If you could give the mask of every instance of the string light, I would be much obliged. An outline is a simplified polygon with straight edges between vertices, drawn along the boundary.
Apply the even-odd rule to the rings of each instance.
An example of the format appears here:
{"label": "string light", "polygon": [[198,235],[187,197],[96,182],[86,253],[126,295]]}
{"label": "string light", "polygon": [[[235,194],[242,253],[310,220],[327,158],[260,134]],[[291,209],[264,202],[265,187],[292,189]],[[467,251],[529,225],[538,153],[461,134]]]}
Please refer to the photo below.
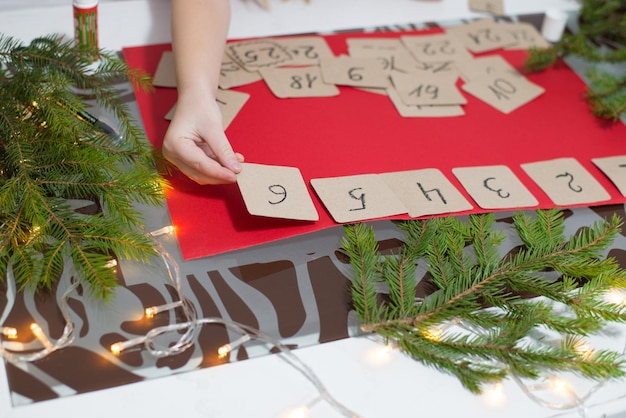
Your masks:
{"label": "string light", "polygon": [[626,306],[626,290],[621,288],[614,288],[610,290],[605,294],[605,300],[610,303],[620,306]]}
{"label": "string light", "polygon": [[175,227],[173,225],[169,225],[153,231],[149,233],[151,236],[156,237],[164,235],[169,234],[175,231]]}
{"label": "string light", "polygon": [[162,312],[169,310],[175,309],[181,307],[183,304],[182,300],[166,304],[157,306],[152,306],[145,309],[145,316],[148,318],[152,318],[159,313]]}
{"label": "string light", "polygon": [[235,349],[249,341],[251,338],[249,334],[244,334],[239,338],[231,343],[224,344],[218,348],[218,356],[220,359],[225,357],[231,353]]}
{"label": "string light", "polygon": [[17,329],[12,327],[0,327],[0,329],[1,333],[9,339],[16,339],[17,337]]}
{"label": "string light", "polygon": [[30,328],[33,333],[39,342],[48,350],[53,350],[55,345],[51,343],[51,342],[47,337],[41,328],[37,323],[31,323]]}
{"label": "string light", "polygon": [[123,342],[119,342],[115,343],[110,346],[110,351],[115,355],[119,355],[124,351],[141,344],[145,342],[145,337],[136,337],[138,338],[131,339]]}

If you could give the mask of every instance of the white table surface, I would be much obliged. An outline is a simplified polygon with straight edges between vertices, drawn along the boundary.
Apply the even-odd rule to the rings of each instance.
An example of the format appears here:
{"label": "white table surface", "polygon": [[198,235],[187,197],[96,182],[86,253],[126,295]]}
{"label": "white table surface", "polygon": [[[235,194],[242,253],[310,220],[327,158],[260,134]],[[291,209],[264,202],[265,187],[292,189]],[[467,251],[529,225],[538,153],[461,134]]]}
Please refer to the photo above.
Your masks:
{"label": "white table surface", "polygon": [[[0,418],[169,417],[191,418],[200,417],[289,417],[290,411],[315,399],[318,392],[302,375],[274,354],[232,364],[208,368],[192,372],[26,406],[12,407],[4,367],[0,361]],[[502,397],[496,401],[488,395],[476,396],[463,389],[456,379],[420,364],[395,351],[381,361],[371,361],[383,349],[381,345],[365,338],[352,338],[296,350],[295,354],[313,370],[336,399],[363,417],[505,417],[512,418],[543,417],[583,417],[576,411],[555,411],[534,403],[511,381],[504,382]],[[273,0],[271,12],[264,11],[251,0],[233,0],[233,19],[230,32],[230,38],[325,31],[382,25],[466,18],[478,15],[469,11],[466,0],[313,0],[308,5],[302,0],[281,1]],[[100,5],[99,21],[101,46],[115,51],[125,47],[169,41],[169,0],[127,0],[123,1],[103,1]],[[0,32],[27,42],[38,36],[51,33],[72,35],[71,0],[56,6],[36,7],[28,0],[23,8],[3,8],[0,0]],[[626,418],[626,385],[620,381],[605,385],[587,401],[587,418]],[[507,0],[504,5],[508,14],[535,13],[553,7],[574,11],[579,5],[573,0]],[[330,418],[342,416],[323,401],[311,408],[309,416]],[[626,337],[626,326],[619,330]]]}

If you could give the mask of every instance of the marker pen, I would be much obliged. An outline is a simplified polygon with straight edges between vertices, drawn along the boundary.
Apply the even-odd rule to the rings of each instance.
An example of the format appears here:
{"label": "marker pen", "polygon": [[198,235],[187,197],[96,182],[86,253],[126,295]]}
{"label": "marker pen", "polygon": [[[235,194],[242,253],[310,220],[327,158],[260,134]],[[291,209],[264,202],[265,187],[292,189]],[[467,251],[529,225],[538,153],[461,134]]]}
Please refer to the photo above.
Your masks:
{"label": "marker pen", "polygon": [[[98,49],[98,27],[97,23],[98,17],[98,0],[73,0],[74,24],[75,40],[80,47],[92,49]],[[92,63],[98,60],[97,54],[85,54],[85,62]]]}

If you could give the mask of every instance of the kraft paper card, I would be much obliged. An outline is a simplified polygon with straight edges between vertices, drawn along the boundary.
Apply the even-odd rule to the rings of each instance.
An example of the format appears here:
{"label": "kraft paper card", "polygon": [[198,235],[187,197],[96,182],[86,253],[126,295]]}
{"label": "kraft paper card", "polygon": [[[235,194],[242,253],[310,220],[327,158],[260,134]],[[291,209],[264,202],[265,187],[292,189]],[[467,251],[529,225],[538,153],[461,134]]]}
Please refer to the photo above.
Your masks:
{"label": "kraft paper card", "polygon": [[415,68],[417,62],[399,39],[377,38],[348,38],[346,42],[348,46],[348,52],[351,57],[373,57],[378,60],[383,70],[388,73],[397,71],[402,72],[408,72]]}
{"label": "kraft paper card", "polygon": [[470,10],[478,12],[484,12],[499,16],[505,15],[504,6],[504,0],[469,0],[469,6]]}
{"label": "kraft paper card", "polygon": [[237,87],[249,84],[261,80],[261,76],[257,71],[251,72],[246,70],[226,54],[225,53],[221,64],[219,82],[219,87],[223,89],[228,89],[233,87]]}
{"label": "kraft paper card", "polygon": [[291,53],[281,44],[270,38],[271,39],[261,39],[248,41],[234,42],[227,44],[225,52],[233,60],[242,67],[248,71],[253,72],[263,68],[270,68],[289,64],[292,59]]}
{"label": "kraft paper card", "polygon": [[481,53],[498,49],[513,45],[517,42],[513,35],[505,29],[505,25],[499,24],[490,19],[482,19],[468,24],[447,28],[445,32],[458,38],[463,45],[470,51],[474,53]]}
{"label": "kraft paper card", "polygon": [[319,217],[316,209],[300,171],[296,167],[275,166],[247,163],[242,163],[242,170],[237,176],[237,183],[247,209],[250,214],[259,216],[309,221],[317,221]]}
{"label": "kraft paper card", "polygon": [[366,174],[341,177],[312,179],[311,184],[322,202],[337,223],[347,223],[408,213],[408,210],[380,176],[375,174]]}
{"label": "kraft paper card", "polygon": [[322,59],[320,65],[323,78],[326,83],[340,85],[359,87],[382,88],[387,88],[390,84],[387,72],[383,70],[378,60],[374,57],[357,57],[342,56]]}
{"label": "kraft paper card", "polygon": [[[220,110],[222,117],[222,125],[225,130],[231,123],[250,97],[250,94],[231,90],[223,90],[219,89],[217,93],[216,101]],[[175,104],[165,116],[165,119],[170,120],[173,118],[176,107]]]}
{"label": "kraft paper card", "polygon": [[387,89],[387,94],[398,112],[401,116],[407,118],[450,117],[461,116],[465,114],[462,106],[458,105],[440,105],[436,106],[428,105],[407,105],[404,103],[394,88]]}
{"label": "kraft paper card", "polygon": [[552,160],[523,164],[521,166],[526,172],[548,196],[557,206],[564,206],[584,204],[590,204],[609,200],[610,196],[597,180],[574,158],[562,158]]}
{"label": "kraft paper card", "polygon": [[458,190],[443,174],[440,170],[434,168],[379,174],[382,178],[403,203],[408,210],[409,216],[416,217],[460,212],[473,209],[473,207]]}
{"label": "kraft paper card", "polygon": [[490,55],[486,56],[480,57],[464,62],[459,62],[455,63],[463,80],[467,82],[488,75],[499,72],[507,73],[516,76],[523,76],[509,63],[501,55]]}
{"label": "kraft paper card", "polygon": [[497,71],[487,76],[475,79],[464,84],[462,89],[506,114],[507,114],[526,104],[544,93],[544,88],[529,81],[527,78],[518,76],[506,71]]}
{"label": "kraft paper card", "polygon": [[466,167],[452,169],[453,173],[478,205],[484,209],[499,209],[533,207],[538,205],[538,202],[532,194],[507,166],[499,165],[492,166]]}
{"label": "kraft paper card", "polygon": [[618,189],[622,195],[626,197],[626,155],[617,156],[591,159],[596,166],[602,170],[605,175],[609,178]]}
{"label": "kraft paper card", "polygon": [[320,67],[315,66],[309,67],[281,68],[268,68],[260,70],[261,75],[274,95],[279,98],[327,97],[339,95],[339,90],[335,85],[326,83],[323,78]]}
{"label": "kraft paper card", "polygon": [[395,73],[391,75],[393,86],[404,103],[408,105],[455,105],[466,104],[467,100],[456,86],[457,75],[439,74],[429,74],[421,73],[417,75],[414,73]]}
{"label": "kraft paper card", "polygon": [[168,87],[173,88],[177,86],[176,80],[176,76],[174,60],[174,56],[172,51],[164,51],[161,55],[158,65],[153,77],[152,84],[157,87]]}
{"label": "kraft paper card", "polygon": [[334,56],[327,43],[323,37],[317,36],[301,36],[297,37],[274,38],[275,41],[291,54],[291,59],[288,64],[293,66],[318,65],[322,58],[329,58]]}
{"label": "kraft paper card", "polygon": [[541,48],[547,48],[551,46],[549,42],[545,40],[538,30],[531,24],[526,22],[517,22],[515,23],[510,23],[502,24],[504,29],[512,35],[516,42],[512,45],[506,47],[506,49],[527,49],[532,47]]}
{"label": "kraft paper card", "polygon": [[402,42],[417,61],[422,62],[443,62],[465,60],[472,58],[471,54],[465,47],[461,41],[452,35],[447,34],[421,35],[405,35],[400,37]]}

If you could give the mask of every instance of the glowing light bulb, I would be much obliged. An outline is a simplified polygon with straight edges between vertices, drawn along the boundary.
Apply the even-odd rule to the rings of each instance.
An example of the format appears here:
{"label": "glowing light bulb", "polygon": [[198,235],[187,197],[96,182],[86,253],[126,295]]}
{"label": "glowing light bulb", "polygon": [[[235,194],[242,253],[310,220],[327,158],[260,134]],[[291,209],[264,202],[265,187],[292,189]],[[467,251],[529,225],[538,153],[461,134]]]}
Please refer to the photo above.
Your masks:
{"label": "glowing light bulb", "polygon": [[105,263],[104,267],[107,268],[112,268],[118,266],[118,263],[116,259],[112,259]]}
{"label": "glowing light bulb", "polygon": [[431,341],[436,342],[441,341],[441,340],[443,336],[443,329],[439,327],[432,327],[422,331],[422,335],[427,339]]}
{"label": "glowing light bulb", "polygon": [[229,353],[251,339],[250,335],[244,334],[239,338],[231,343],[228,343],[221,346],[217,349],[218,354],[218,358],[222,359],[222,358],[226,357]]}
{"label": "glowing light bulb", "polygon": [[622,306],[626,305],[626,291],[623,289],[614,288],[610,290],[605,294],[605,300],[610,303]]}
{"label": "glowing light bulb", "polygon": [[36,323],[32,323],[30,327],[31,330],[37,339],[46,349],[50,350],[54,349],[54,346],[47,337],[40,326]]}
{"label": "glowing light bulb", "polygon": [[498,405],[503,403],[505,399],[504,387],[502,383],[499,382],[494,384],[489,388],[484,391],[484,396],[487,403],[493,406]]}
{"label": "glowing light bulb", "polygon": [[306,406],[302,406],[294,409],[289,413],[288,418],[307,418],[309,415],[309,410]]}
{"label": "glowing light bulb", "polygon": [[112,344],[109,348],[112,354],[117,355],[121,354],[124,351],[132,347],[136,346],[145,342],[146,337],[138,337],[123,342],[119,342]]}
{"label": "glowing light bulb", "polygon": [[561,394],[568,394],[571,392],[571,388],[568,382],[564,379],[557,377],[553,377],[549,379],[550,387],[554,392]]}
{"label": "glowing light bulb", "polygon": [[157,314],[161,312],[177,308],[181,306],[182,306],[183,302],[181,301],[178,301],[166,304],[157,306],[153,306],[146,308],[144,312],[146,317],[148,318],[152,318]]}
{"label": "glowing light bulb", "polygon": [[0,329],[3,335],[4,335],[9,339],[16,339],[17,337],[17,329],[16,329],[12,327],[1,327]]}
{"label": "glowing light bulb", "polygon": [[150,235],[154,236],[155,237],[168,234],[174,231],[175,231],[175,227],[173,225],[169,225],[167,226],[166,226],[151,232]]}

